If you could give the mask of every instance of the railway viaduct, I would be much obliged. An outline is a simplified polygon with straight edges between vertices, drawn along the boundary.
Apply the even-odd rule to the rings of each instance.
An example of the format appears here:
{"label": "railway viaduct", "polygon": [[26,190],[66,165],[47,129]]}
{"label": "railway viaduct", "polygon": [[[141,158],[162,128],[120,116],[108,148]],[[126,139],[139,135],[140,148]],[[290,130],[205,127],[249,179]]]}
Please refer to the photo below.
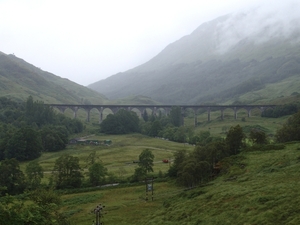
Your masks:
{"label": "railway viaduct", "polygon": [[[135,109],[141,114],[137,116],[140,116],[146,111],[144,110],[150,109],[155,116],[161,109],[166,115],[171,111],[172,107],[180,107],[181,109],[182,119],[184,114],[185,110],[190,109],[194,111],[194,121],[195,127],[197,124],[197,110],[205,110],[207,113],[207,119],[209,122],[211,118],[211,111],[220,111],[221,119],[224,120],[224,110],[229,109],[233,110],[233,115],[236,120],[237,118],[237,114],[239,110],[243,109],[247,111],[248,117],[250,117],[252,109],[259,109],[261,113],[265,110],[269,108],[273,108],[278,105],[86,105],[64,104],[45,104],[57,109],[61,112],[64,113],[66,109],[71,109],[74,114],[74,118],[78,117],[77,116],[77,111],[82,108],[86,113],[86,121],[89,122],[90,120],[90,110],[94,109],[98,110],[99,114],[100,114],[99,123],[101,123],[103,119],[103,112],[105,109],[109,109],[115,114],[118,110],[122,109],[126,110],[131,111]],[[183,125],[183,118],[182,123]]]}

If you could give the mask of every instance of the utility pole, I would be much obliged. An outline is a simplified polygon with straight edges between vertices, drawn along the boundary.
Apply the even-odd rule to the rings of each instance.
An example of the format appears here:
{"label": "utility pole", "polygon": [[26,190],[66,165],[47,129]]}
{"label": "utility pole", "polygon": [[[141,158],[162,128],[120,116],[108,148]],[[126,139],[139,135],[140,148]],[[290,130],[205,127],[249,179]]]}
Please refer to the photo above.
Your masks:
{"label": "utility pole", "polygon": [[103,222],[99,221],[101,220],[101,217],[103,217],[103,213],[100,212],[105,208],[105,206],[100,204],[98,205],[97,205],[95,209],[92,210],[92,213],[94,213],[96,217],[96,224],[93,220],[93,225],[95,224],[96,225],[103,225]]}
{"label": "utility pole", "polygon": [[152,202],[153,200],[153,189],[154,191],[153,186],[154,177],[151,178],[145,178],[146,190],[146,199],[144,200],[148,201],[148,192],[152,192]]}

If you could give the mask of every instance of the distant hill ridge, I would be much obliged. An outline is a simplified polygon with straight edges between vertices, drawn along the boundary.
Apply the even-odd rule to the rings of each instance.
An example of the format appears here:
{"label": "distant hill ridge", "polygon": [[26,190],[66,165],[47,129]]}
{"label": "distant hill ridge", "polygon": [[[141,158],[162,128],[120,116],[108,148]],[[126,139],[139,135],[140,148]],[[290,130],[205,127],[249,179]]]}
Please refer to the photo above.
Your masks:
{"label": "distant hill ridge", "polygon": [[103,95],[83,86],[45,71],[38,68],[13,55],[8,55],[0,52],[0,96],[9,98],[14,100],[21,101],[26,100],[30,94],[35,100],[39,100],[46,103],[83,104],[101,104],[107,101],[107,98]]}
{"label": "distant hill ridge", "polygon": [[[223,103],[238,100],[244,95],[250,92],[255,93],[264,89],[267,85],[282,82],[299,82],[300,68],[300,16],[296,11],[300,9],[296,7],[289,12],[290,18],[283,17],[287,11],[271,12],[266,13],[261,9],[235,14],[226,15],[201,25],[192,33],[169,45],[159,54],[144,64],[125,72],[114,75],[108,78],[89,85],[88,87],[102,93],[111,99],[125,98],[127,96],[141,95],[150,97],[154,100],[164,103],[175,104],[184,104]],[[266,97],[261,95],[261,99],[251,100],[243,103],[254,103],[261,100]],[[290,93],[285,91],[285,94],[289,95],[296,91],[290,88]],[[279,93],[274,95],[273,99],[278,98]]]}

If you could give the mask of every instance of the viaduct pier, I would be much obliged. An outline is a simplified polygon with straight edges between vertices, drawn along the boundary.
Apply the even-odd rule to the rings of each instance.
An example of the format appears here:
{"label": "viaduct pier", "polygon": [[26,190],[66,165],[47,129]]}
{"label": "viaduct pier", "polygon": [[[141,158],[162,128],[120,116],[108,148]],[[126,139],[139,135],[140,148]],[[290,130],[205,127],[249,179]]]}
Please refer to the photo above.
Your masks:
{"label": "viaduct pier", "polygon": [[123,109],[129,111],[136,111],[141,115],[148,109],[152,111],[152,114],[157,115],[158,111],[161,111],[168,115],[173,107],[180,107],[182,116],[183,117],[185,111],[189,109],[194,110],[194,121],[195,127],[197,124],[197,114],[198,110],[205,110],[207,113],[207,120],[210,121],[211,119],[211,111],[220,111],[220,117],[223,121],[224,117],[224,110],[231,109],[233,112],[234,119],[237,119],[237,115],[238,111],[243,109],[247,111],[247,116],[251,118],[251,111],[254,109],[259,109],[261,113],[265,110],[269,108],[273,108],[278,105],[88,105],[66,104],[45,104],[53,108],[57,108],[60,112],[64,113],[68,109],[72,110],[75,118],[77,118],[77,113],[79,109],[83,109],[86,113],[86,121],[89,122],[90,120],[90,112],[94,109],[98,110],[99,114],[99,123],[103,122],[103,111],[106,109],[110,109],[114,115],[118,110]]}

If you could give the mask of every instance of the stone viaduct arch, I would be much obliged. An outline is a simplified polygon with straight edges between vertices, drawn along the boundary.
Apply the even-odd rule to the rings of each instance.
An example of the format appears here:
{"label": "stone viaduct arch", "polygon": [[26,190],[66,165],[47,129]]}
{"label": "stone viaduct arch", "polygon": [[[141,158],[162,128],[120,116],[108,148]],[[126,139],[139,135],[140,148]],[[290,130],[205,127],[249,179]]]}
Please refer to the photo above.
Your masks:
{"label": "stone viaduct arch", "polygon": [[194,125],[197,126],[197,111],[201,109],[206,110],[207,114],[207,121],[211,121],[211,109],[220,111],[220,117],[222,121],[224,118],[224,110],[231,109],[233,112],[234,119],[237,119],[237,114],[239,110],[243,109],[247,111],[247,116],[251,118],[251,110],[258,108],[261,113],[267,109],[276,107],[278,105],[82,105],[60,104],[45,104],[57,109],[61,112],[64,113],[66,109],[71,109],[74,114],[74,118],[77,118],[77,113],[78,109],[83,109],[86,113],[86,121],[89,122],[90,120],[90,111],[93,109],[97,109],[100,115],[99,120],[100,124],[103,120],[103,110],[108,108],[115,114],[118,110],[123,109],[129,111],[133,111],[131,110],[135,109],[139,110],[140,116],[148,109],[150,109],[154,115],[157,115],[158,111],[162,109],[164,110],[165,114],[169,114],[173,106],[174,107],[180,107],[182,116],[182,125],[183,123],[183,117],[185,110],[190,109],[194,110]]}

